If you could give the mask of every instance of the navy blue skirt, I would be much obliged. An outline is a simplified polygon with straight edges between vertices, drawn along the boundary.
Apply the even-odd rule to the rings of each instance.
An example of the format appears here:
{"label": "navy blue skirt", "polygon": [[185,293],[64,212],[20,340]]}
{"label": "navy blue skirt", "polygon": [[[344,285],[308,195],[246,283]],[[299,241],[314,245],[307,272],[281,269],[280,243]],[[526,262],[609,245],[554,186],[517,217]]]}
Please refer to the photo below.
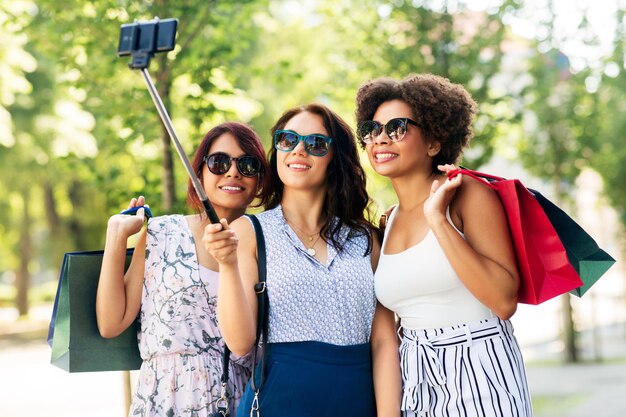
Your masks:
{"label": "navy blue skirt", "polygon": [[[266,378],[259,394],[259,412],[262,417],[319,417],[323,416],[362,417],[372,417],[376,415],[372,373],[370,345],[366,344],[347,346],[340,346],[318,342],[296,342],[292,343],[275,343],[267,345],[268,355],[266,359]],[[237,410],[237,417],[249,417],[254,394],[249,382]],[[257,381],[260,372],[258,365],[255,374]]]}

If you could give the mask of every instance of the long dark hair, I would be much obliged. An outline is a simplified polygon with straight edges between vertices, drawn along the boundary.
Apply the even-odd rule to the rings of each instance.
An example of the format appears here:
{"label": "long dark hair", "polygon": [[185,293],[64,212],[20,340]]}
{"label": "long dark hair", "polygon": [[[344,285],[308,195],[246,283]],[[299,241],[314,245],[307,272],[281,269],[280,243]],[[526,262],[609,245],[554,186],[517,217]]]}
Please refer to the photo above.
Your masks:
{"label": "long dark hair", "polygon": [[[212,144],[224,133],[231,133],[237,140],[239,145],[246,155],[254,156],[260,160],[262,165],[258,180],[257,192],[255,195],[257,202],[253,207],[258,207],[266,204],[269,188],[268,165],[264,150],[260,139],[256,132],[248,126],[239,122],[224,122],[212,128],[204,137],[197,149],[191,164],[194,171],[203,185],[203,175],[204,157],[207,156]],[[193,183],[189,179],[187,194],[187,205],[199,213],[205,210],[193,187]]]}
{"label": "long dark hair", "polygon": [[[326,174],[326,193],[322,210],[327,220],[320,233],[326,242],[331,241],[338,251],[342,251],[343,247],[338,238],[341,227],[345,224],[355,231],[360,232],[368,236],[368,246],[366,254],[371,252],[372,244],[372,234],[374,228],[365,216],[370,200],[366,190],[366,175],[361,165],[354,134],[349,125],[335,113],[323,104],[314,103],[289,109],[280,117],[271,130],[271,138],[277,130],[283,129],[290,119],[300,113],[307,112],[320,116],[329,135],[332,139],[333,155]],[[284,186],[278,175],[277,166],[277,152],[273,145],[268,154],[271,175],[273,179],[271,192],[269,194],[265,208],[269,210],[278,206],[282,201]],[[337,222],[331,222],[333,218],[338,218]]]}

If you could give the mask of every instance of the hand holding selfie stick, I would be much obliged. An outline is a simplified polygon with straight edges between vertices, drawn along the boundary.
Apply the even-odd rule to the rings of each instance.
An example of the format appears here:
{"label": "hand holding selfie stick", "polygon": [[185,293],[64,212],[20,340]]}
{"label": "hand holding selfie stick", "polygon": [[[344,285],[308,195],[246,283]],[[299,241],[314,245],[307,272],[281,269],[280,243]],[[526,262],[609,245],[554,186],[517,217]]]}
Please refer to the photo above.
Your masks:
{"label": "hand holding selfie stick", "polygon": [[147,70],[152,56],[156,53],[169,51],[174,49],[176,30],[178,21],[174,19],[167,19],[161,20],[157,18],[152,21],[121,25],[120,37],[118,49],[118,56],[133,56],[129,68],[140,70],[161,119],[173,143],[197,194],[204,207],[207,217],[211,223],[219,223],[219,219],[207,196],[182,147],[175,132],[169,115]]}

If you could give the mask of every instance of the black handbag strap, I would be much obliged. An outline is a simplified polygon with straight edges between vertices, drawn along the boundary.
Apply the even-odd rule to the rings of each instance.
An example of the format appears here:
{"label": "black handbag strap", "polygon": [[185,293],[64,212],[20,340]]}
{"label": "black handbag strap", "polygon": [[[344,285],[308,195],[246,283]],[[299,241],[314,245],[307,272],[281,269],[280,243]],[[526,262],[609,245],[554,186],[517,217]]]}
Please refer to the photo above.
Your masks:
{"label": "black handbag strap", "polygon": [[[255,344],[253,351],[253,365],[251,379],[251,386],[257,395],[263,384],[265,377],[265,359],[267,351],[268,317],[268,312],[269,302],[266,287],[266,249],[263,231],[260,223],[256,216],[249,214],[249,218],[254,226],[257,244],[258,263],[258,282],[255,286],[254,290],[257,295],[258,306],[257,313],[257,326]],[[264,353],[261,359],[260,366],[260,373],[258,385],[256,379],[255,371],[257,360],[257,355],[261,339],[262,338],[264,349]]]}
{"label": "black handbag strap", "polygon": [[[266,252],[265,241],[261,224],[255,215],[246,215],[250,220],[255,230],[258,258],[258,282],[254,288],[257,295],[258,306],[257,317],[257,328],[256,332],[255,345],[253,349],[253,363],[251,379],[251,386],[257,395],[264,381],[265,371],[265,356],[266,348],[265,346],[263,357],[261,358],[260,379],[258,386],[255,379],[255,371],[257,360],[257,354],[261,337],[263,338],[263,345],[267,346],[268,308],[269,302],[266,289]],[[229,376],[230,351],[225,344],[222,363],[223,367],[223,371],[221,379],[222,387],[222,394],[219,401],[222,405],[220,411],[225,411],[228,407],[225,392]]]}

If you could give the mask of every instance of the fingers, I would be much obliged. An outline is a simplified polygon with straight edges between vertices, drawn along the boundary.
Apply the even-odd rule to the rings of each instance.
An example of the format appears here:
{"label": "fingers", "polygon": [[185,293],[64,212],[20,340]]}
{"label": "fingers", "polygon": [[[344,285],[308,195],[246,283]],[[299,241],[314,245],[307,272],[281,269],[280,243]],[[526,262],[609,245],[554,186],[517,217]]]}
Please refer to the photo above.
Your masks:
{"label": "fingers", "polygon": [[140,196],[137,198],[132,198],[127,208],[128,209],[138,206],[142,206],[146,205],[144,196]]}
{"label": "fingers", "polygon": [[446,181],[448,187],[453,188],[457,188],[461,185],[463,177],[463,174],[458,173],[454,178],[450,179],[449,177]]}
{"label": "fingers", "polygon": [[[463,174],[458,173],[452,177],[448,176],[445,181],[442,182],[438,180],[434,181],[431,187],[431,194],[441,187],[444,189],[454,189],[459,187],[462,182]],[[438,169],[447,174],[457,169],[456,165],[450,164],[446,164],[444,165],[438,165]]]}
{"label": "fingers", "polygon": [[216,233],[220,231],[231,231],[230,227],[227,220],[225,218],[221,218],[219,223],[214,223],[210,224],[205,227],[205,235],[208,233],[212,234]]}
{"label": "fingers", "polygon": [[137,198],[132,198],[129,203],[128,207],[120,213],[115,214],[110,217],[107,224],[107,233],[116,233],[121,236],[128,237],[137,233],[141,230],[144,225],[146,218],[146,209],[143,207],[148,207],[145,203],[145,199],[142,195]]}
{"label": "fingers", "polygon": [[220,223],[224,231],[225,230],[231,230],[227,220],[225,218],[221,218],[223,219],[220,219]]}
{"label": "fingers", "polygon": [[445,173],[448,174],[448,173],[457,169],[459,168],[454,165],[455,164],[441,164],[443,165],[438,165],[437,167],[440,171]]}
{"label": "fingers", "polygon": [[[141,207],[134,213],[127,213],[123,212],[112,215],[109,219],[107,229],[114,230],[127,237],[135,234],[140,231],[144,224],[145,216],[145,211],[143,207]],[[136,206],[136,201],[131,201],[130,209]]]}
{"label": "fingers", "polygon": [[230,228],[226,219],[221,219],[219,223],[206,225],[203,236],[202,241],[208,252],[221,264],[228,262],[236,262],[236,253],[238,245],[238,239],[233,230]]}

